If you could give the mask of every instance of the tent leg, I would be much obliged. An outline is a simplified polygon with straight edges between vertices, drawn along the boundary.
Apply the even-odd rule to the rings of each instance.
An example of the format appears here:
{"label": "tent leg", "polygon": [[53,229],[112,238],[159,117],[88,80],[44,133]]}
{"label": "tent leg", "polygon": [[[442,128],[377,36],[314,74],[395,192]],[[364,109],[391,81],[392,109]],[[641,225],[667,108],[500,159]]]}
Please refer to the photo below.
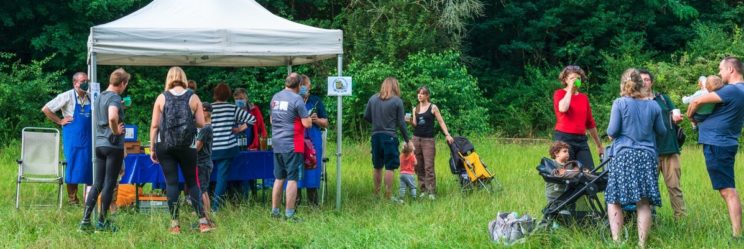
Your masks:
{"label": "tent leg", "polygon": [[[336,155],[337,159],[336,172],[336,210],[339,211],[341,210],[341,168],[342,162],[341,158],[342,154],[342,96],[337,96],[337,130]],[[342,75],[342,62],[343,58],[342,54],[337,54],[337,68],[338,76],[341,77]]]}

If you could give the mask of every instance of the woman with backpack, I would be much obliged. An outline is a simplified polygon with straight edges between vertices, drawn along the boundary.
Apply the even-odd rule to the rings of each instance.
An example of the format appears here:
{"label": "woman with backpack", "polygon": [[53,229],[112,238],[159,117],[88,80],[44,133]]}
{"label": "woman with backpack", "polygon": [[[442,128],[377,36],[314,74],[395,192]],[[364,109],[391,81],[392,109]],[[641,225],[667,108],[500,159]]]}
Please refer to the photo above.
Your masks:
{"label": "woman with backpack", "polygon": [[207,219],[202,206],[201,195],[197,179],[197,153],[195,147],[196,128],[204,126],[205,122],[201,101],[195,93],[187,88],[187,80],[185,72],[179,67],[171,67],[167,74],[164,92],[158,96],[153,108],[150,133],[151,149],[151,160],[155,163],[160,163],[166,180],[167,203],[171,217],[171,223],[168,231],[172,234],[179,234],[181,230],[178,220],[178,201],[180,193],[178,177],[179,165],[183,175],[188,194],[192,204],[199,218],[199,232],[207,232],[213,229]]}

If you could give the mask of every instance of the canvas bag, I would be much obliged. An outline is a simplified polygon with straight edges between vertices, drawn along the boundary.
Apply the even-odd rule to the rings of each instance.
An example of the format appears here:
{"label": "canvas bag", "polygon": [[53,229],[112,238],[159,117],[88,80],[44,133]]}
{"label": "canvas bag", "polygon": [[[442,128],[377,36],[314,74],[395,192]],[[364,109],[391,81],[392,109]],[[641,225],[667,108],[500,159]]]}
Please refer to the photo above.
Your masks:
{"label": "canvas bag", "polygon": [[508,246],[519,243],[523,243],[528,235],[535,229],[536,221],[535,219],[526,214],[520,217],[516,212],[498,212],[496,219],[491,221],[488,226],[490,238],[493,242]]}

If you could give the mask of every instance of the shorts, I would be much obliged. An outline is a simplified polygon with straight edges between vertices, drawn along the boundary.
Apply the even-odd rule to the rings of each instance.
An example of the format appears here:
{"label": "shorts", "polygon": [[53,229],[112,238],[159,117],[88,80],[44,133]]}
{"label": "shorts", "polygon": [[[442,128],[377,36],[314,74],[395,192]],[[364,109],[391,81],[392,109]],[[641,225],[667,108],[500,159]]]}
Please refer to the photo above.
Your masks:
{"label": "shorts", "polygon": [[703,147],[706,165],[713,189],[718,190],[728,188],[735,188],[734,167],[735,159],[738,149],[738,145],[730,146],[719,146],[704,144]]}
{"label": "shorts", "polygon": [[400,164],[399,153],[399,142],[397,138],[387,134],[379,133],[377,134],[373,134],[371,140],[372,150],[371,148],[372,162],[375,169],[383,169],[383,165],[386,170],[393,170],[398,169]]}
{"label": "shorts", "polygon": [[299,179],[302,169],[304,161],[302,154],[294,152],[289,152],[287,153],[274,153],[274,173],[275,179],[282,180],[296,181]]}
{"label": "shorts", "polygon": [[211,179],[211,174],[213,169],[213,165],[211,161],[210,160],[208,164],[199,164],[197,165],[198,169],[198,181],[200,189],[202,193],[208,193],[210,185]]}

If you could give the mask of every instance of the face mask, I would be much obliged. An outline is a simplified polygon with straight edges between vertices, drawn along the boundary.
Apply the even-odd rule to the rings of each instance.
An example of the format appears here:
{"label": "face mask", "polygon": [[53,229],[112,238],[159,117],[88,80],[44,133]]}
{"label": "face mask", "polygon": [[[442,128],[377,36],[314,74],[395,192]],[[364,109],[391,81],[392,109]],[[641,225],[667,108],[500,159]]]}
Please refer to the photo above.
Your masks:
{"label": "face mask", "polygon": [[299,91],[299,95],[303,95],[303,96],[307,94],[308,92],[308,90],[306,86],[302,85],[301,87],[300,85]]}
{"label": "face mask", "polygon": [[80,84],[80,89],[84,91],[88,91],[89,87],[89,83],[86,81]]}
{"label": "face mask", "polygon": [[246,101],[244,100],[235,100],[236,107],[237,106],[241,108],[245,107],[246,105]]}

